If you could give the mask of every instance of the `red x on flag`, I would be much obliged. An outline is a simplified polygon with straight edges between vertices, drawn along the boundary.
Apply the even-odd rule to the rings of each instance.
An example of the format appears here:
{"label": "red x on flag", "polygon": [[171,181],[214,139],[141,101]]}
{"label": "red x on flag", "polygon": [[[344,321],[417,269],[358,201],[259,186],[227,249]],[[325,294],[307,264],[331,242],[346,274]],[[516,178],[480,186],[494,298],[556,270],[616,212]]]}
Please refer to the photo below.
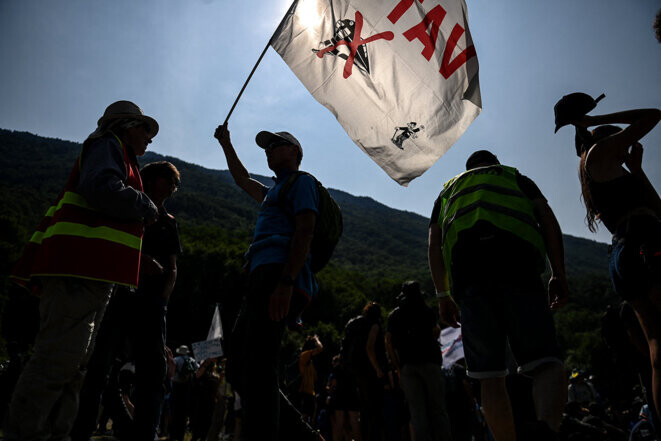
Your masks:
{"label": "red x on flag", "polygon": [[466,3],[461,0],[296,0],[272,38],[271,44],[315,98],[334,114],[352,140],[395,180],[402,185],[421,175],[455,143],[482,110],[476,51],[468,28]]}
{"label": "red x on flag", "polygon": [[363,26],[363,17],[360,11],[355,11],[355,28],[353,38],[349,40],[346,38],[341,40],[335,44],[317,52],[316,54],[320,59],[327,53],[336,50],[338,46],[347,45],[350,49],[350,53],[343,69],[343,77],[346,79],[351,75],[355,57],[359,47],[363,45],[379,39],[392,40],[394,37],[394,33],[389,31],[379,33],[362,40],[361,34]]}

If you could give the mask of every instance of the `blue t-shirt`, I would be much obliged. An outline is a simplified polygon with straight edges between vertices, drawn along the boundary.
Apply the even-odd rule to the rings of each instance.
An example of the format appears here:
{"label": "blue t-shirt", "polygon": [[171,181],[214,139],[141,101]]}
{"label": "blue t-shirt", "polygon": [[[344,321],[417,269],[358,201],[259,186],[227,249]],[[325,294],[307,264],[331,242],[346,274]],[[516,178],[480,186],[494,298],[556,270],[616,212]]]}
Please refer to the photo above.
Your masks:
{"label": "blue t-shirt", "polygon": [[[319,196],[314,178],[305,174],[300,175],[289,190],[284,205],[285,212],[278,204],[278,193],[293,171],[275,178],[275,186],[265,189],[266,194],[259,211],[253,241],[246,256],[250,263],[250,272],[261,265],[278,263],[283,264],[288,263],[291,239],[295,231],[294,216],[306,211],[311,211],[318,215]],[[317,282],[309,267],[310,256],[298,275],[295,282],[295,287],[304,291],[312,297],[318,290]]]}

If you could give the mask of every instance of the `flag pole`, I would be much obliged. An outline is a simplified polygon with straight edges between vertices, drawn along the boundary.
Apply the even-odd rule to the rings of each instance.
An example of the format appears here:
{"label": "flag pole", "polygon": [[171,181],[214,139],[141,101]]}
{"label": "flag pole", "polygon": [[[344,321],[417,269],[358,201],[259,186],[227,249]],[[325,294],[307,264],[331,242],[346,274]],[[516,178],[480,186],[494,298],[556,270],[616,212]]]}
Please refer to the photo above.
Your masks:
{"label": "flag pole", "polygon": [[269,40],[266,45],[246,80],[241,89],[225,119],[223,125],[227,124],[228,121],[236,106],[248,84],[257,68],[264,56],[272,42],[274,37],[278,32],[281,28],[286,19],[293,13],[298,2],[298,0],[294,0],[273,34]]}

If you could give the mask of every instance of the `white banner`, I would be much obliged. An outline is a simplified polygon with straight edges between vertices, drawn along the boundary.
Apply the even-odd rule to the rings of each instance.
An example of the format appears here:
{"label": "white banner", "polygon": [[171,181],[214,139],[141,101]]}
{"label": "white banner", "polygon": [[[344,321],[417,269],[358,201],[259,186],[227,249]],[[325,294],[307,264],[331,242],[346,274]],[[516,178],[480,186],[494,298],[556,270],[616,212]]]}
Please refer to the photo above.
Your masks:
{"label": "white banner", "polygon": [[292,7],[273,37],[271,44],[314,97],[332,112],[354,142],[395,180],[403,186],[427,170],[454,144],[480,112],[482,106],[479,87],[477,56],[468,30],[467,11],[465,0],[298,0]]}
{"label": "white banner", "polygon": [[448,369],[456,362],[464,358],[464,353],[461,328],[457,328],[447,327],[441,331],[440,340],[443,357],[443,367]]}
{"label": "white banner", "polygon": [[197,342],[192,344],[194,357],[200,363],[206,359],[211,358],[222,357],[224,354],[222,347],[220,338],[219,338]]}

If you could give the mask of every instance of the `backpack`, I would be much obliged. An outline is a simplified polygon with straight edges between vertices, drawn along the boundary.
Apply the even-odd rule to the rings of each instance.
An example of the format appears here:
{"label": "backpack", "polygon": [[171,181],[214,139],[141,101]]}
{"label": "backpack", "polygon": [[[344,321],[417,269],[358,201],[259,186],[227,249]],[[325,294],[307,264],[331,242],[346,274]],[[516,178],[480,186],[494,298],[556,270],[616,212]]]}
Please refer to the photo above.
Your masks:
{"label": "backpack", "polygon": [[194,375],[197,370],[196,362],[193,358],[189,357],[185,357],[184,362],[181,369],[181,377],[185,381],[189,381]]}
{"label": "backpack", "polygon": [[319,214],[316,221],[314,235],[311,244],[311,263],[310,268],[312,272],[317,273],[327,265],[342,234],[343,230],[342,214],[339,206],[330,195],[327,189],[313,176],[307,172],[299,171],[292,174],[283,185],[279,192],[277,204],[287,213],[287,210],[284,209],[286,196],[298,177],[305,174],[313,178],[316,184],[319,196]]}

